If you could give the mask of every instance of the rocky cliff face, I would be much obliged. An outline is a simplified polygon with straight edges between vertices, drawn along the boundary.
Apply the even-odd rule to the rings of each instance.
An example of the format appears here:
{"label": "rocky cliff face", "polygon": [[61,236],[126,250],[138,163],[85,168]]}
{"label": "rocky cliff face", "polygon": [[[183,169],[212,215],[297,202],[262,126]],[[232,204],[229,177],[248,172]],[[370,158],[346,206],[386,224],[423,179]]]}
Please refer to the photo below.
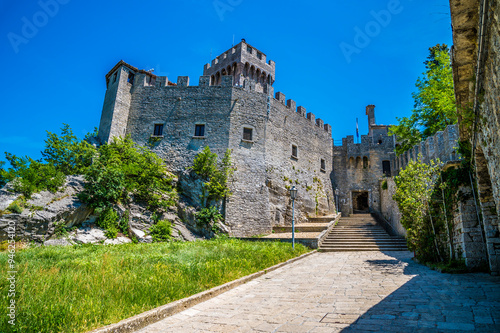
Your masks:
{"label": "rocky cliff face", "polygon": [[[140,204],[133,202],[113,207],[120,217],[124,215],[125,211],[129,211],[129,233],[125,235],[120,234],[114,239],[108,239],[105,235],[105,231],[95,225],[96,215],[93,208],[89,207],[78,199],[78,195],[84,188],[84,180],[82,176],[68,176],[65,184],[59,192],[53,193],[46,191],[34,194],[27,200],[23,198],[21,194],[13,192],[12,184],[8,184],[0,190],[0,242],[7,239],[9,226],[15,226],[15,235],[17,240],[32,241],[49,245],[66,245],[78,243],[94,243],[113,244],[130,242],[132,237],[141,242],[151,242],[152,238],[148,234],[149,228],[154,224],[153,213]],[[195,210],[186,203],[181,201],[178,205],[161,214],[158,218],[172,221],[172,236],[177,239],[191,241],[200,237],[192,231],[202,234],[197,228],[194,216]]]}

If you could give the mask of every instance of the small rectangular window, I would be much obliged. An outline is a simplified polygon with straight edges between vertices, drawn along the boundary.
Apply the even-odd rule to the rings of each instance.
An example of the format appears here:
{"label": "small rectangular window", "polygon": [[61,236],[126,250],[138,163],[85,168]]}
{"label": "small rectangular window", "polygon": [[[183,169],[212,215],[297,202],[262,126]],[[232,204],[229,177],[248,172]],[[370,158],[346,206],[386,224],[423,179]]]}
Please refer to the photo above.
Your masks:
{"label": "small rectangular window", "polygon": [[133,84],[134,80],[134,74],[130,72],[129,72],[127,80],[127,82]]}
{"label": "small rectangular window", "polygon": [[391,172],[390,161],[382,161],[383,174],[388,177],[392,176],[391,175]]}
{"label": "small rectangular window", "polygon": [[163,124],[155,124],[154,127],[154,134],[152,135],[157,136],[162,136],[163,134]]}
{"label": "small rectangular window", "polygon": [[195,126],[195,137],[204,137],[205,135],[205,125],[203,124],[198,124],[196,125]]}
{"label": "small rectangular window", "polygon": [[258,52],[257,53],[257,58],[260,60],[262,60],[262,53]]}
{"label": "small rectangular window", "polygon": [[250,141],[254,140],[253,139],[253,132],[251,128],[243,128],[243,140]]}
{"label": "small rectangular window", "polygon": [[297,158],[298,158],[298,149],[296,145],[292,145],[292,157]]}
{"label": "small rectangular window", "polygon": [[247,46],[247,52],[251,54],[252,52],[252,48],[249,46]]}
{"label": "small rectangular window", "polygon": [[321,163],[320,167],[321,166],[320,170],[323,171],[325,171],[326,170],[325,161],[324,159],[321,159]]}

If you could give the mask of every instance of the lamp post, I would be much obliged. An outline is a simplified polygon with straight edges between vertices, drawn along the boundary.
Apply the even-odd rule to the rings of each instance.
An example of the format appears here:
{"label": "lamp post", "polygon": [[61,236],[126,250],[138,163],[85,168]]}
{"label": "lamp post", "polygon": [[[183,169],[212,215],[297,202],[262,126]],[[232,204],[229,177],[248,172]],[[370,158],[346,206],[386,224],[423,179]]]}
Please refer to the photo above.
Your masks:
{"label": "lamp post", "polygon": [[337,187],[335,190],[336,201],[337,213],[338,214],[339,212],[339,190]]}
{"label": "lamp post", "polygon": [[295,231],[294,226],[294,204],[297,194],[297,190],[294,185],[289,191],[290,191],[290,196],[292,200],[292,246],[294,250],[294,235]]}

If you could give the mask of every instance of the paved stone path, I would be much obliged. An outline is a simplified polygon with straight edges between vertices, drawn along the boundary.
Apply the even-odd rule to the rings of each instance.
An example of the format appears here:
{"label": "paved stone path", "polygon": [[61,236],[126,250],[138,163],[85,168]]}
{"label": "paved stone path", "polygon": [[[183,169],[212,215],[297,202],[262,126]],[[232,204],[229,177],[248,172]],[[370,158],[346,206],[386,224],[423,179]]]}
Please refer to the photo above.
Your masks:
{"label": "paved stone path", "polygon": [[396,332],[440,332],[459,331],[500,332],[500,278],[484,274],[449,275],[439,273],[412,261],[410,252],[347,252],[317,253],[265,275],[216,297],[140,330],[141,333],[160,332],[315,332],[361,331]]}

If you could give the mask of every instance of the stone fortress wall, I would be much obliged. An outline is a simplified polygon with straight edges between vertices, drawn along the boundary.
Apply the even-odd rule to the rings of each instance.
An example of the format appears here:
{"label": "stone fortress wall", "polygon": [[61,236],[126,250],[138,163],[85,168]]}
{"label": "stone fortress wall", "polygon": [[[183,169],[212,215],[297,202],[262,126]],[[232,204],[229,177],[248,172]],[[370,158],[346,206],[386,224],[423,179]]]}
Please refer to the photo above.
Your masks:
{"label": "stone fortress wall", "polygon": [[397,174],[407,166],[410,160],[417,161],[420,154],[423,162],[428,164],[432,160],[436,161],[438,159],[444,163],[461,159],[457,154],[459,135],[458,124],[448,125],[444,131],[439,131],[434,135],[416,145],[411,149],[396,157],[395,162],[395,174]]}
{"label": "stone fortress wall", "polygon": [[[232,149],[232,156],[236,169],[231,187],[233,193],[225,203],[226,221],[234,236],[249,236],[271,232],[272,226],[291,224],[291,203],[287,189],[294,185],[299,189],[296,205],[296,214],[298,223],[309,215],[327,215],[333,213],[335,206],[330,178],[332,155],[331,127],[301,106],[296,107],[296,101],[286,99],[283,93],[278,92],[272,97],[273,89],[274,63],[269,72],[241,72],[235,85],[235,76],[211,74],[215,69],[220,73],[227,68],[222,61],[205,68],[204,72],[210,74],[200,77],[198,86],[190,86],[188,77],[178,77],[176,84],[165,78],[136,68],[121,61],[106,76],[108,84],[99,131],[100,142],[107,142],[114,137],[128,135],[139,144],[154,143],[154,150],[182,179],[188,177],[186,170],[200,151],[207,145],[220,156],[228,149]],[[247,44],[243,42],[231,49],[247,52]],[[203,135],[196,135],[195,130],[197,125],[204,127]],[[162,129],[161,135],[153,135],[159,125]],[[267,84],[260,81],[264,74],[269,78]],[[245,138],[244,131],[251,130],[251,138]],[[239,62],[235,74],[240,67],[245,68],[245,63]],[[227,62],[235,60],[229,57]]]}

